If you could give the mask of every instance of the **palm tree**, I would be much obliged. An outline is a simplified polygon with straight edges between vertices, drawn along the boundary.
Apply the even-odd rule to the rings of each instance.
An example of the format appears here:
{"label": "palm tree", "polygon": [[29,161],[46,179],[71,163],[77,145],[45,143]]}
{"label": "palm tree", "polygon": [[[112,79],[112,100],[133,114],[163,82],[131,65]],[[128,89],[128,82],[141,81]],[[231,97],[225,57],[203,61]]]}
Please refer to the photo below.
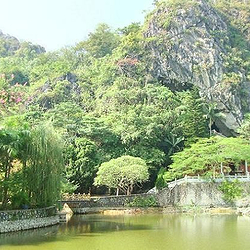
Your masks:
{"label": "palm tree", "polygon": [[176,135],[171,133],[165,138],[165,142],[170,146],[168,153],[168,156],[170,156],[177,151],[179,151],[181,148],[181,144],[184,140],[184,137],[179,137]]}
{"label": "palm tree", "polygon": [[212,126],[215,121],[220,118],[223,118],[224,116],[224,114],[219,111],[217,107],[217,103],[213,102],[209,103],[206,103],[205,106],[205,118],[209,120],[209,133],[211,138],[212,132]]}

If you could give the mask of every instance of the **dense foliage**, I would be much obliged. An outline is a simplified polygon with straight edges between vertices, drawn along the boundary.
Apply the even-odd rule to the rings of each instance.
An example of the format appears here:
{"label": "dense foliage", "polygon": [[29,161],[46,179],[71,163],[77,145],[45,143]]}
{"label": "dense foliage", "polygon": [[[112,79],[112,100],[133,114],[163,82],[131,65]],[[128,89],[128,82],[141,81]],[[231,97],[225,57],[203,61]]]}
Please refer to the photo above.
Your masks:
{"label": "dense foliage", "polygon": [[[0,164],[0,175],[1,179],[0,186],[0,196],[3,209],[4,208],[11,206],[12,208],[42,206],[48,206],[53,204],[59,198],[60,192],[60,181],[63,169],[63,162],[62,151],[63,145],[60,138],[49,124],[45,124],[32,128],[25,124],[10,122],[0,129],[0,155],[1,159]],[[17,120],[16,116],[14,121]]]}
{"label": "dense foliage", "polygon": [[185,148],[184,150],[173,155],[173,164],[170,165],[169,171],[165,173],[166,180],[171,180],[175,178],[179,178],[187,175],[216,176],[221,175],[221,164],[223,164],[223,169],[224,173],[230,171],[229,165],[231,164],[240,165],[242,161],[250,161],[250,145],[248,140],[238,138],[212,137],[208,139],[201,139],[196,143],[192,144],[191,147]]}
{"label": "dense foliage", "polygon": [[[149,181],[143,186],[144,190],[153,187],[158,173],[157,186],[164,187],[162,166],[166,169],[174,161],[170,168],[171,178],[182,176],[188,173],[204,173],[218,167],[223,157],[218,151],[224,141],[217,138],[205,139],[211,135],[214,122],[220,115],[215,104],[207,102],[201,98],[197,89],[191,86],[184,90],[171,90],[158,78],[152,76],[152,54],[149,49],[152,38],[145,37],[145,26],[135,23],[118,30],[112,30],[107,24],[101,24],[86,39],[75,46],[66,48],[53,52],[47,52],[40,46],[25,42],[21,43],[13,37],[11,39],[0,33],[0,110],[1,180],[2,200],[5,205],[9,193],[14,195],[16,191],[6,184],[10,180],[24,187],[17,190],[25,190],[24,194],[18,194],[23,200],[28,199],[36,205],[51,203],[55,196],[46,197],[50,186],[58,190],[53,178],[61,172],[61,162],[60,153],[62,149],[65,163],[64,176],[64,192],[96,192],[93,182],[97,172],[100,179],[101,167],[124,155],[141,158],[149,167]],[[235,0],[229,3],[234,3],[239,11],[241,19],[231,19],[226,0],[212,1],[232,26],[231,45],[228,60],[228,75],[233,83],[237,83],[232,64],[243,68],[247,73],[249,66],[249,49],[246,41],[249,37],[247,17],[249,7]],[[156,7],[155,12],[165,4],[171,7],[169,18],[159,16],[160,22],[167,27],[176,8],[180,5],[190,6],[197,1],[155,1]],[[17,123],[20,114],[27,128],[15,126],[9,129],[4,125],[11,116],[13,123]],[[248,118],[240,131],[245,138],[250,139]],[[38,176],[33,177],[33,185],[21,175],[32,176],[37,170]],[[234,147],[235,139],[228,139],[227,144]],[[53,127],[46,128],[40,124],[45,124],[49,120]],[[53,174],[44,182],[41,176],[48,176],[51,170]],[[64,142],[56,143],[58,133]],[[245,142],[239,140],[240,146],[245,146]],[[28,183],[19,183],[20,178]],[[50,155],[53,159],[47,158],[49,149]],[[230,154],[230,158],[234,159],[235,154]],[[34,182],[44,186],[35,186]],[[184,152],[178,153],[185,148]]]}
{"label": "dense foliage", "polygon": [[237,198],[241,197],[242,195],[243,189],[240,184],[239,181],[235,180],[235,181],[228,182],[230,181],[224,181],[219,187],[219,188],[223,193],[223,199],[227,202],[233,203],[232,202]]}
{"label": "dense foliage", "polygon": [[113,188],[116,189],[116,193],[118,196],[120,190],[125,194],[130,195],[133,190],[135,185],[139,185],[148,180],[149,175],[148,171],[148,167],[145,162],[145,161],[140,158],[136,157],[127,156],[123,156],[116,159],[113,159],[100,165],[94,184],[97,186],[105,185],[109,188]]}
{"label": "dense foliage", "polygon": [[127,204],[126,205],[126,206],[133,207],[157,207],[158,205],[158,203],[155,197],[156,196],[149,196],[145,197],[141,196],[143,197],[135,197],[132,201]]}

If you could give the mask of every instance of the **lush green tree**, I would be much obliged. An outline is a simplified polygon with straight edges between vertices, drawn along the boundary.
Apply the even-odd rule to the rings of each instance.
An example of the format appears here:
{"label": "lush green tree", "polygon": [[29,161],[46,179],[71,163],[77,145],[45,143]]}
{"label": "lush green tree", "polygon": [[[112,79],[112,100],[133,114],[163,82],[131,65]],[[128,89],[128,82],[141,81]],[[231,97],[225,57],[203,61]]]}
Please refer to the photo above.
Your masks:
{"label": "lush green tree", "polygon": [[[178,100],[172,92],[165,87],[149,84],[143,87],[136,83],[132,88],[124,87],[126,88],[119,87],[118,82],[117,85],[112,87],[109,91],[104,94],[101,99],[97,101],[96,111],[101,115],[105,116],[104,121],[116,134],[120,136],[122,144],[124,145],[127,154],[143,158],[149,164],[158,167],[163,164],[169,151],[170,147],[166,142],[164,145],[164,141],[171,131],[175,130],[175,124],[178,113],[174,111],[179,104]],[[117,93],[120,88],[119,94]],[[128,85],[132,83],[131,81]]]}
{"label": "lush green tree", "polygon": [[46,52],[44,48],[43,47],[39,45],[35,45],[29,42],[24,41],[26,42],[20,42],[20,48],[15,52],[15,56],[21,58],[23,58],[27,60],[31,60],[37,57],[38,55]]}
{"label": "lush green tree", "polygon": [[[248,41],[250,41],[250,34],[249,30],[250,26],[249,22],[250,14],[249,0],[233,0],[228,3],[228,1],[224,0],[209,0],[216,8],[224,14],[231,23],[233,27],[237,27]],[[235,18],[236,15],[239,18]]]}
{"label": "lush green tree", "polygon": [[212,126],[214,122],[218,119],[223,117],[223,115],[217,108],[217,104],[215,103],[205,103],[204,108],[205,106],[205,117],[208,119],[209,123],[209,133],[211,137],[212,134]]}
{"label": "lush green tree", "polygon": [[208,135],[208,127],[204,111],[204,102],[200,97],[199,93],[197,89],[192,89],[194,90],[179,93],[181,100],[181,104],[178,110],[180,111],[179,122],[180,126],[187,145],[194,142],[200,137],[207,137]]}
{"label": "lush green tree", "polygon": [[239,129],[239,133],[245,138],[249,140],[250,140],[250,115],[246,115],[246,116],[243,123]]}
{"label": "lush green tree", "polygon": [[7,129],[1,129],[0,132],[0,160],[1,158],[0,165],[0,169],[1,171],[0,176],[2,180],[0,189],[1,187],[2,206],[5,207],[7,203],[8,199],[8,191],[9,187],[8,182],[10,178],[11,174],[11,170],[13,169],[13,161],[17,158],[20,138],[18,131]]}
{"label": "lush green tree", "polygon": [[170,156],[174,153],[180,151],[183,147],[184,137],[179,137],[176,135],[170,132],[167,136],[164,141],[164,143],[169,144],[167,145],[171,147],[169,147],[168,156]]}
{"label": "lush green tree", "polygon": [[155,184],[155,186],[157,189],[158,190],[162,189],[162,188],[166,187],[166,182],[164,178],[164,175],[166,171],[166,169],[162,167],[159,171],[157,177]]}
{"label": "lush green tree", "polygon": [[46,111],[54,108],[58,104],[66,103],[70,104],[71,103],[76,105],[77,106],[79,98],[77,92],[77,86],[74,86],[71,82],[67,80],[63,80],[65,77],[66,79],[69,74],[65,74],[67,75],[62,76],[62,81],[59,77],[59,80],[58,78],[50,82],[47,82],[42,92],[36,100],[36,101],[39,105],[41,107]]}
{"label": "lush green tree", "polygon": [[186,148],[182,151],[177,153],[172,156],[173,162],[170,166],[168,171],[165,175],[166,180],[171,180],[175,178],[180,178],[186,175],[214,175],[212,176],[220,175],[221,164],[225,164],[223,165],[226,166],[230,163],[238,164],[239,165],[241,161],[247,160],[248,162],[250,159],[250,146],[249,142],[243,139],[239,138],[212,137],[208,139],[201,139],[197,142]]}
{"label": "lush green tree", "polygon": [[39,206],[46,206],[54,204],[56,200],[60,197],[60,186],[61,182],[62,172],[64,168],[63,153],[63,142],[58,134],[54,131],[53,127],[49,124],[44,124],[34,128],[31,133],[31,138],[29,148],[29,164],[26,172],[26,176],[28,184],[28,189],[30,197],[30,203]]}
{"label": "lush green tree", "polygon": [[96,58],[100,58],[112,53],[113,49],[116,48],[119,42],[119,37],[116,33],[112,32],[110,27],[106,24],[102,23],[97,26],[96,30],[92,33],[90,33],[88,39],[85,41],[80,42],[77,46],[77,50],[80,51],[89,53],[92,56]]}
{"label": "lush green tree", "polygon": [[41,54],[40,54],[35,58],[34,59],[29,61],[29,63],[25,63],[28,68],[29,79],[32,86],[30,87],[35,88],[33,91],[39,89],[41,94],[41,86],[47,85],[45,84],[47,83],[56,82],[56,78],[57,79],[68,74],[68,73],[72,71],[74,64],[71,64],[71,63],[64,55],[61,51],[57,51],[53,52],[49,52]]}
{"label": "lush green tree", "polygon": [[77,186],[76,192],[84,193],[88,193],[90,191],[94,181],[94,177],[97,171],[99,162],[100,161],[96,145],[91,141],[85,138],[77,138],[69,145],[67,145],[65,154],[66,162],[67,166],[66,167],[67,175],[70,182]]}
{"label": "lush green tree", "polygon": [[131,33],[136,33],[140,32],[141,28],[141,27],[140,23],[136,22],[135,22],[133,23],[132,23],[129,25],[123,28],[119,29],[120,32],[124,35],[129,35]]}
{"label": "lush green tree", "polygon": [[[5,207],[9,199],[13,202],[12,207],[19,205],[25,201],[30,205],[35,206],[45,206],[52,205],[59,198],[60,190],[61,175],[63,170],[63,160],[62,149],[63,143],[50,125],[46,124],[37,126],[31,129],[22,117],[15,116],[13,117],[6,118],[0,130],[0,170],[1,186],[0,186],[2,202],[2,206]],[[23,200],[18,202],[18,198],[23,199]]]}
{"label": "lush green tree", "polygon": [[79,131],[82,127],[84,123],[83,119],[84,119],[85,114],[84,109],[72,100],[73,101],[59,102],[57,105],[56,103],[53,109],[49,109],[44,115],[44,119],[50,120],[55,128],[65,135],[65,137],[70,137],[75,136],[80,133]]}
{"label": "lush green tree", "polygon": [[109,188],[115,188],[118,196],[119,194],[119,190],[128,195],[130,195],[135,185],[139,185],[148,180],[149,177],[148,168],[144,160],[140,158],[128,156],[123,156],[116,159],[113,159],[108,162],[101,164],[97,173],[97,178],[96,176],[94,185],[98,186],[103,185]]}
{"label": "lush green tree", "polygon": [[[24,178],[22,170],[27,166],[28,158],[28,150],[27,146],[29,142],[30,138],[30,133],[28,125],[24,122],[23,117],[19,116],[14,116],[12,117],[8,117],[3,120],[1,124],[0,135],[0,179],[2,179],[0,186],[0,195],[2,202],[2,206],[5,208],[10,198],[17,194],[17,192],[22,193],[26,187],[24,183]],[[16,204],[10,204],[15,208]]]}

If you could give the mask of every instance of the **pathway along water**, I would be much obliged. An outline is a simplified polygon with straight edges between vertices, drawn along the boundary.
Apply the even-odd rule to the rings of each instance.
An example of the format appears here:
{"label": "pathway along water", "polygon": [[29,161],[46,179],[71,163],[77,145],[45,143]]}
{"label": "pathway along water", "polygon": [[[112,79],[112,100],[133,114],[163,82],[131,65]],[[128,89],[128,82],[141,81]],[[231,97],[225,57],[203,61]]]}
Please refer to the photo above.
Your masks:
{"label": "pathway along water", "polygon": [[46,228],[0,235],[0,249],[3,250],[212,250],[229,250],[234,249],[249,250],[249,233],[250,218],[246,217],[240,217],[229,215],[200,215],[196,216],[184,214],[180,215],[147,214],[145,215],[123,215],[115,216],[93,215],[75,215],[68,223]]}

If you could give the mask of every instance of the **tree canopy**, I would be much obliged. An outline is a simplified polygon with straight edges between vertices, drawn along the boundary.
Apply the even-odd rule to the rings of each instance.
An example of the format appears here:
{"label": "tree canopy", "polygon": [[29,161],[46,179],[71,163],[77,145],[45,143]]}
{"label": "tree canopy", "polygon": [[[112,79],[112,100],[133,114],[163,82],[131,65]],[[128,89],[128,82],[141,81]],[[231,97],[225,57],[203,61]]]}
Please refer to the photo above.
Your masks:
{"label": "tree canopy", "polygon": [[[55,157],[59,156],[58,150],[62,150],[65,163],[63,171],[64,182],[71,184],[70,190],[76,192],[87,192],[93,189],[94,179],[101,165],[125,155],[143,159],[149,167],[149,180],[142,185],[144,190],[153,187],[159,173],[158,181],[161,185],[164,169],[173,176],[180,177],[186,174],[211,172],[212,166],[217,166],[226,154],[226,146],[219,144],[219,139],[211,138],[214,123],[222,118],[220,114],[221,105],[217,104],[210,98],[205,99],[194,86],[188,82],[180,82],[176,83],[164,78],[159,71],[155,58],[159,54],[169,53],[161,45],[166,42],[170,42],[166,32],[154,37],[147,36],[149,20],[158,11],[157,20],[162,26],[167,27],[179,6],[195,5],[198,1],[155,1],[156,8],[147,17],[145,24],[134,23],[118,30],[114,30],[106,24],[100,24],[87,38],[76,45],[47,53],[41,46],[19,41],[0,32],[0,116],[1,138],[1,181],[10,175],[10,179],[19,180],[24,165],[41,164],[29,159],[31,153],[40,157],[47,152],[43,149],[37,153],[31,146],[39,148],[38,143],[51,143],[51,147],[57,147],[48,137],[52,128],[58,140],[60,136],[60,148],[55,149]],[[227,52],[223,67],[225,70],[222,82],[217,86],[229,89],[236,92],[243,112],[249,110],[249,97],[239,84],[239,79],[248,79],[250,70],[249,57],[249,6],[244,1],[232,0],[229,5],[225,0],[210,1],[215,8],[223,13],[222,18],[228,25],[229,43],[225,49]],[[27,126],[6,127],[5,123],[9,117],[22,117]],[[245,114],[245,120],[239,132],[245,139],[250,140],[249,118]],[[48,120],[52,125],[46,133],[38,130],[41,124],[47,124]],[[223,34],[210,34],[213,41],[224,39]],[[166,4],[171,13],[168,19],[162,10]],[[11,162],[9,174],[5,170],[7,162]],[[234,139],[227,143],[234,149]],[[44,142],[39,139],[42,134],[47,138]],[[26,155],[28,160],[24,161],[19,155]],[[237,146],[234,155],[230,157],[236,160]],[[152,46],[156,46],[156,53],[152,53]],[[46,174],[49,169],[44,169],[40,174]],[[14,118],[11,123],[18,123],[18,119]],[[46,157],[40,159],[46,165]],[[218,154],[219,146],[224,150]],[[43,197],[41,203],[49,199]],[[7,193],[15,193],[9,189]],[[232,18],[234,13],[238,18]],[[197,65],[192,65],[194,71]]]}
{"label": "tree canopy", "polygon": [[182,151],[175,154],[172,157],[173,162],[170,166],[168,172],[165,173],[166,180],[171,180],[175,178],[180,178],[186,175],[213,175],[213,176],[221,174],[220,170],[221,166],[221,162],[225,166],[232,163],[238,165],[243,161],[250,161],[250,146],[249,141],[239,138],[212,137],[208,139],[201,139],[197,142],[193,144],[188,148],[186,148]]}
{"label": "tree canopy", "polygon": [[113,159],[108,162],[102,163],[98,170],[97,175],[95,179],[95,186],[104,185],[110,188],[115,188],[117,191],[117,195],[119,194],[119,190],[128,195],[130,195],[135,185],[139,185],[148,180],[149,176],[148,170],[148,166],[146,165],[145,161],[140,158],[136,157],[128,156],[123,156],[116,159]]}
{"label": "tree canopy", "polygon": [[[50,125],[46,124],[31,128],[25,124],[8,122],[5,126],[0,129],[0,176],[1,180],[0,185],[0,196],[2,205],[5,209],[9,202],[14,209],[24,205],[32,206],[46,206],[54,204],[59,197],[60,193],[61,178],[63,169],[63,156],[62,154],[63,144],[60,138]],[[13,120],[16,121],[17,117]]]}

